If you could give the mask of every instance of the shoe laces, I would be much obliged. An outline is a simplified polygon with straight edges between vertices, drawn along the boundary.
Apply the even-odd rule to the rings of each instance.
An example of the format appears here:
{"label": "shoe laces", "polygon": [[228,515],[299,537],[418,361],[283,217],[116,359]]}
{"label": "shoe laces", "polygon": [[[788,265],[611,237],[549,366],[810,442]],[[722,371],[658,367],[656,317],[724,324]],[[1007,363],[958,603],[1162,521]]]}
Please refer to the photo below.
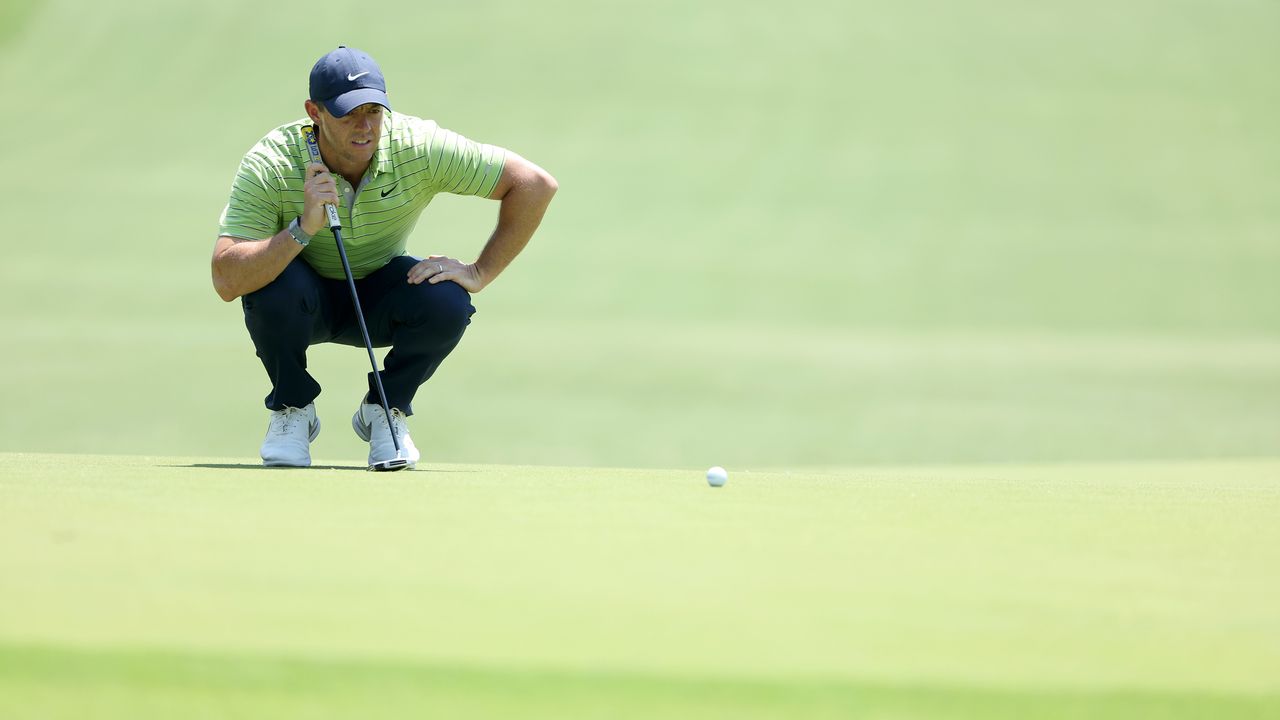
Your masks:
{"label": "shoe laces", "polygon": [[287,434],[292,433],[296,428],[298,424],[304,420],[306,414],[304,409],[293,407],[287,407],[279,411],[274,412],[271,419],[270,425],[272,432]]}
{"label": "shoe laces", "polygon": [[[397,439],[403,438],[406,432],[406,427],[405,423],[406,417],[399,408],[392,408],[388,424],[388,416],[382,412],[374,412],[373,414],[381,426],[391,432],[395,432]],[[379,406],[378,410],[382,410]]]}

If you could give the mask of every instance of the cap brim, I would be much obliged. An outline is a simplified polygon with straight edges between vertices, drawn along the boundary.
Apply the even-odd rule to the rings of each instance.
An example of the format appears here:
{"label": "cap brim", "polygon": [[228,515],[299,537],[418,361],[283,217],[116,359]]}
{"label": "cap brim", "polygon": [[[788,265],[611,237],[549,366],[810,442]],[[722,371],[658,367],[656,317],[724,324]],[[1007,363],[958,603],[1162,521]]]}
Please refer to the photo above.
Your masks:
{"label": "cap brim", "polygon": [[390,108],[388,97],[386,93],[375,88],[358,88],[332,99],[322,102],[328,112],[335,117],[343,117],[359,106],[370,103],[381,105],[389,110]]}

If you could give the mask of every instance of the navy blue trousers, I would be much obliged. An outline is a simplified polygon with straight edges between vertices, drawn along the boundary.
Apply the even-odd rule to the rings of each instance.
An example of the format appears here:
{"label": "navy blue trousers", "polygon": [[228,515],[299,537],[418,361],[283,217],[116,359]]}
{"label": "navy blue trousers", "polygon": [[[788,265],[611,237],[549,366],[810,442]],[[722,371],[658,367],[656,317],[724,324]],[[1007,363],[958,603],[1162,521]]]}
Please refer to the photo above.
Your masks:
{"label": "navy blue trousers", "polygon": [[[269,410],[307,406],[321,393],[321,387],[307,370],[307,348],[324,342],[364,347],[346,280],[323,279],[300,257],[293,260],[271,284],[241,297],[246,326],[273,387],[265,402]],[[414,394],[458,344],[475,311],[469,293],[455,282],[408,284],[407,272],[419,259],[404,255],[355,283],[374,347],[390,347],[380,373],[389,405],[411,415]],[[371,371],[364,402],[379,403]]]}

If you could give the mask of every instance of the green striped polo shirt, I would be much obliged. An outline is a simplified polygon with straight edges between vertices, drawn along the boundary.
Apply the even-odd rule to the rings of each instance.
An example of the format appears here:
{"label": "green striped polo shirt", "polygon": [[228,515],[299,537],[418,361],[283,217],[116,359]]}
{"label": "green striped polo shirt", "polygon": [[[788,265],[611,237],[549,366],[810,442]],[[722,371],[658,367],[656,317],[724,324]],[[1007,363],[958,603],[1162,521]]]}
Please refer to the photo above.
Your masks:
{"label": "green striped polo shirt", "polygon": [[[381,138],[369,168],[359,186],[353,188],[345,178],[335,175],[343,204],[338,208],[344,243],[354,277],[363,278],[405,252],[407,240],[421,213],[437,193],[487,196],[498,183],[505,161],[504,148],[475,142],[430,121],[389,111],[384,112]],[[250,149],[241,162],[220,220],[219,235],[255,240],[272,237],[303,212],[305,167],[311,160],[300,130],[311,121],[306,118],[275,129]],[[332,232],[325,226],[302,252],[302,256],[323,278],[342,279],[344,275]]]}

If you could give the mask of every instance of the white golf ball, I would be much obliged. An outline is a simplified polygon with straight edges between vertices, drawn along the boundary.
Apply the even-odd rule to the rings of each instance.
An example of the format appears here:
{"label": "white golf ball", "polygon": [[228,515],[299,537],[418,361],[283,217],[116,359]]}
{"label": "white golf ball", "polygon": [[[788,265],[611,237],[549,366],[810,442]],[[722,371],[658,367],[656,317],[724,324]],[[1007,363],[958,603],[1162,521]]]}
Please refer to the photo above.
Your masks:
{"label": "white golf ball", "polygon": [[722,467],[716,466],[709,469],[706,474],[708,484],[714,487],[721,487],[727,482],[727,471]]}

